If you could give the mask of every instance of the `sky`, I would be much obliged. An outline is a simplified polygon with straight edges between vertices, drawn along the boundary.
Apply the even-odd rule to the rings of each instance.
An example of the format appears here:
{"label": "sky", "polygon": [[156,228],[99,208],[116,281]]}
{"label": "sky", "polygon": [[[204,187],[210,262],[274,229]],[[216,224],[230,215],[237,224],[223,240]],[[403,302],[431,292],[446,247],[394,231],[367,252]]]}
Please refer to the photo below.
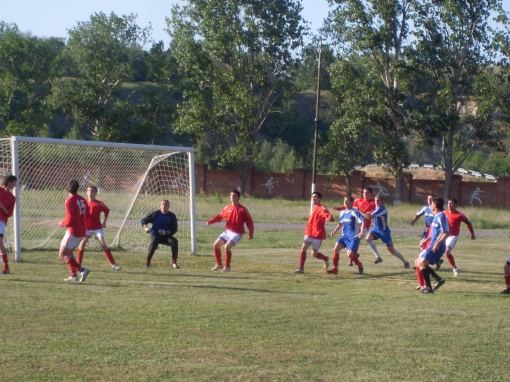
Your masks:
{"label": "sky", "polygon": [[[89,0],[83,1],[55,0],[20,0],[14,1],[3,1],[0,10],[0,21],[16,24],[21,32],[30,34],[39,37],[60,37],[67,38],[67,31],[77,26],[79,21],[89,21],[92,14],[102,12],[108,15],[113,12],[118,16],[127,15],[131,13],[138,15],[136,24],[141,27],[146,27],[150,22],[153,28],[152,36],[155,41],[163,41],[167,47],[171,37],[165,31],[166,26],[165,17],[170,16],[170,10],[173,4],[181,4],[181,0]],[[329,6],[327,0],[302,0],[303,11],[301,16],[310,23],[311,31],[314,32],[321,27],[324,19],[328,13]]]}

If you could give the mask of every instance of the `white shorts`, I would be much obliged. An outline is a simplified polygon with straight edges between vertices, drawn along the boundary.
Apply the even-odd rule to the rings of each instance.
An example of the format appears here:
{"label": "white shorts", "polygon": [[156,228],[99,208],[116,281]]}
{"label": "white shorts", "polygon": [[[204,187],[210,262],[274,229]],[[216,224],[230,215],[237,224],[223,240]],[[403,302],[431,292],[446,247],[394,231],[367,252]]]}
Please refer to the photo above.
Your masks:
{"label": "white shorts", "polygon": [[230,241],[231,241],[235,244],[237,244],[241,239],[243,235],[241,234],[239,234],[227,229],[218,237],[221,239],[226,243]]}
{"label": "white shorts", "polygon": [[312,248],[315,250],[319,250],[321,246],[322,240],[320,239],[310,237],[305,235],[303,241],[311,243]]}
{"label": "white shorts", "polygon": [[73,249],[77,248],[83,239],[83,237],[76,237],[72,235],[69,231],[66,231],[66,233],[61,243],[61,247],[64,247],[68,249]]}
{"label": "white shorts", "polygon": [[6,223],[2,221],[0,221],[0,235],[2,235],[2,237],[5,233]]}
{"label": "white shorts", "polygon": [[451,247],[452,249],[454,248],[458,238],[458,236],[448,236],[446,239],[445,243],[447,247]]}
{"label": "white shorts", "polygon": [[104,238],[104,233],[103,229],[96,229],[94,230],[87,230],[86,233],[86,237],[91,238],[89,237],[95,236],[97,239]]}

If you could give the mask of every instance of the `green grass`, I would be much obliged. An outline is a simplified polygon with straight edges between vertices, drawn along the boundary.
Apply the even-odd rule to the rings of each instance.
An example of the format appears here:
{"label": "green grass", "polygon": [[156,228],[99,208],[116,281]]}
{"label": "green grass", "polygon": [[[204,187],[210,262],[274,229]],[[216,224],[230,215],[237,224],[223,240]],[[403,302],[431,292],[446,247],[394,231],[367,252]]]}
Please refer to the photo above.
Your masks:
{"label": "green grass", "polygon": [[[366,272],[362,276],[346,264],[345,252],[341,253],[339,277],[325,274],[320,261],[309,257],[303,275],[294,275],[303,232],[294,230],[257,230],[254,241],[244,240],[233,250],[232,273],[213,273],[212,242],[223,228],[216,226],[198,228],[199,255],[180,257],[181,270],[171,270],[169,251],[163,247],[156,252],[150,272],[143,269],[144,254],[113,252],[123,271],[113,273],[102,253],[90,251],[85,254],[85,263],[92,271],[85,284],[68,284],[62,280],[69,274],[54,252],[27,252],[22,263],[11,263],[11,275],[1,275],[0,381],[9,381],[281,381],[509,381],[508,364],[509,350],[508,296],[499,294],[504,286],[502,270],[508,251],[508,238],[479,237],[474,243],[465,236],[461,237],[454,252],[461,274],[455,279],[446,263],[439,272],[446,280],[445,286],[434,295],[422,295],[414,291],[416,283],[413,270],[404,270],[400,262],[379,245],[385,263],[373,265],[374,258],[365,243],[360,248]],[[397,247],[410,261],[417,256],[418,235],[394,236]],[[323,242],[323,252],[329,255],[335,243],[331,238]]]}

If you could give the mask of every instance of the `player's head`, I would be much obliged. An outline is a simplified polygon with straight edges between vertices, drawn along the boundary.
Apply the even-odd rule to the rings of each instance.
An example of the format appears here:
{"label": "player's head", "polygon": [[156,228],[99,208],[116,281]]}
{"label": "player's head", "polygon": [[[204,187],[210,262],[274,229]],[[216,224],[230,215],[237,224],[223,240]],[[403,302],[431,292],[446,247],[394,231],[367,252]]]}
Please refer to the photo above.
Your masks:
{"label": "player's head", "polygon": [[363,197],[366,199],[373,199],[373,189],[371,187],[367,187],[363,189]]}
{"label": "player's head", "polygon": [[79,187],[79,182],[76,180],[70,180],[67,184],[66,189],[69,193],[73,194],[77,194]]}
{"label": "player's head", "polygon": [[239,190],[235,189],[230,191],[230,201],[235,205],[238,203],[241,196],[241,194]]}
{"label": "player's head", "polygon": [[451,211],[455,211],[458,204],[458,201],[455,199],[453,198],[448,200],[448,209]]}
{"label": "player's head", "polygon": [[354,201],[354,198],[351,196],[345,196],[344,199],[344,205],[347,209],[351,209]]}
{"label": "player's head", "polygon": [[316,191],[311,194],[311,197],[313,204],[317,205],[321,203],[322,198],[322,194],[319,192]]}
{"label": "player's head", "polygon": [[168,200],[164,199],[166,200],[162,200],[160,204],[160,211],[164,214],[168,213],[170,205],[170,204],[169,200]]}
{"label": "player's head", "polygon": [[443,211],[444,209],[444,201],[442,197],[437,197],[437,196],[433,198],[432,203],[432,207],[438,212]]}
{"label": "player's head", "polygon": [[3,180],[2,185],[7,188],[9,188],[11,189],[15,187],[17,182],[17,177],[13,175],[8,175],[3,178]]}
{"label": "player's head", "polygon": [[90,199],[95,199],[95,197],[98,191],[98,189],[97,187],[93,185],[89,185],[87,188],[87,194]]}
{"label": "player's head", "polygon": [[382,195],[377,195],[375,198],[376,207],[377,206],[379,206],[384,204],[384,199]]}
{"label": "player's head", "polygon": [[429,193],[427,196],[427,202],[430,207],[432,204],[433,198],[436,197],[436,194],[432,193]]}

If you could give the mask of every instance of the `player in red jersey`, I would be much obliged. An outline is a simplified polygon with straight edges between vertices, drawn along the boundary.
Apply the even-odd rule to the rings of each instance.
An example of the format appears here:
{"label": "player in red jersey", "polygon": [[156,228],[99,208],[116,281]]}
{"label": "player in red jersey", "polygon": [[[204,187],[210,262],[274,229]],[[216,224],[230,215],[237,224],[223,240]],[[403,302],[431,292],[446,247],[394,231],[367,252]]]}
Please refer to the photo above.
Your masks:
{"label": "player in red jersey", "polygon": [[312,256],[324,261],[324,269],[327,270],[329,266],[329,258],[320,252],[319,251],[322,242],[326,237],[325,222],[330,222],[334,221],[332,214],[321,204],[322,196],[321,192],[313,192],[311,197],[313,205],[313,208],[306,227],[299,260],[299,266],[295,273],[304,273],[304,266],[306,259],[306,253],[309,247],[312,246]]}
{"label": "player in red jersey", "polygon": [[506,260],[506,262],[504,266],[504,276],[506,287],[507,288],[500,293],[506,294],[510,294],[510,255]]}
{"label": "player in red jersey", "polygon": [[[106,224],[109,214],[109,208],[102,202],[96,199],[96,197],[98,190],[96,186],[91,185],[87,187],[87,194],[88,198],[87,202],[88,210],[88,215],[85,219],[86,235],[84,239],[81,242],[78,249],[78,262],[81,266],[85,249],[88,244],[89,240],[92,236],[95,236],[99,242],[101,247],[105,254],[113,270],[120,271],[121,267],[116,264],[111,252],[105,241],[103,228],[106,228]],[[101,223],[101,213],[104,213],[104,219]]]}
{"label": "player in red jersey", "polygon": [[[367,187],[363,189],[363,197],[356,199],[353,204],[353,208],[358,210],[363,213],[369,213],[373,212],[376,208],[373,191],[372,187]],[[365,219],[365,229],[367,233],[370,228],[371,224],[371,219]],[[344,205],[339,207],[334,207],[331,209],[335,210],[340,211],[345,209]],[[359,258],[360,254],[356,252],[352,255]],[[376,261],[376,263],[382,262],[382,258],[379,257]],[[349,261],[348,265],[353,267],[353,262]]]}
{"label": "player in red jersey", "polygon": [[2,274],[9,274],[10,272],[8,262],[8,258],[7,251],[4,245],[4,236],[5,230],[8,220],[13,214],[16,199],[12,192],[17,183],[17,179],[13,174],[8,176],[4,177],[2,185],[0,188],[0,255],[3,263]]}
{"label": "player in red jersey", "polygon": [[84,282],[89,273],[88,269],[81,266],[74,257],[73,253],[74,249],[78,246],[85,236],[86,232],[85,223],[85,218],[88,213],[87,204],[84,198],[77,194],[79,188],[79,184],[77,180],[72,180],[68,182],[66,189],[69,193],[68,197],[65,202],[66,218],[60,222],[60,226],[66,227],[66,233],[61,243],[59,254],[59,258],[69,265],[70,275],[66,280],[69,281],[78,281],[77,271],[81,271],[80,283]]}
{"label": "player in red jersey", "polygon": [[[244,225],[246,224],[249,232],[248,239],[253,239],[254,229],[254,224],[251,215],[247,209],[239,203],[241,193],[237,190],[230,191],[230,204],[224,207],[221,213],[215,217],[207,221],[207,226],[222,221],[225,217],[226,221],[226,229],[217,239],[214,244],[214,252],[216,260],[216,265],[211,269],[214,271],[223,270],[223,272],[229,272],[232,255],[231,249],[240,241],[245,232]],[[221,248],[224,244],[226,256],[225,261],[225,265],[223,268]]]}
{"label": "player in red jersey", "polygon": [[476,239],[472,223],[466,216],[457,210],[458,203],[456,199],[448,199],[448,210],[444,211],[448,221],[450,230],[450,235],[446,241],[446,256],[453,269],[454,276],[459,276],[459,271],[456,265],[455,260],[451,252],[456,244],[460,231],[460,227],[462,222],[466,223],[471,234],[471,239],[474,240]]}

